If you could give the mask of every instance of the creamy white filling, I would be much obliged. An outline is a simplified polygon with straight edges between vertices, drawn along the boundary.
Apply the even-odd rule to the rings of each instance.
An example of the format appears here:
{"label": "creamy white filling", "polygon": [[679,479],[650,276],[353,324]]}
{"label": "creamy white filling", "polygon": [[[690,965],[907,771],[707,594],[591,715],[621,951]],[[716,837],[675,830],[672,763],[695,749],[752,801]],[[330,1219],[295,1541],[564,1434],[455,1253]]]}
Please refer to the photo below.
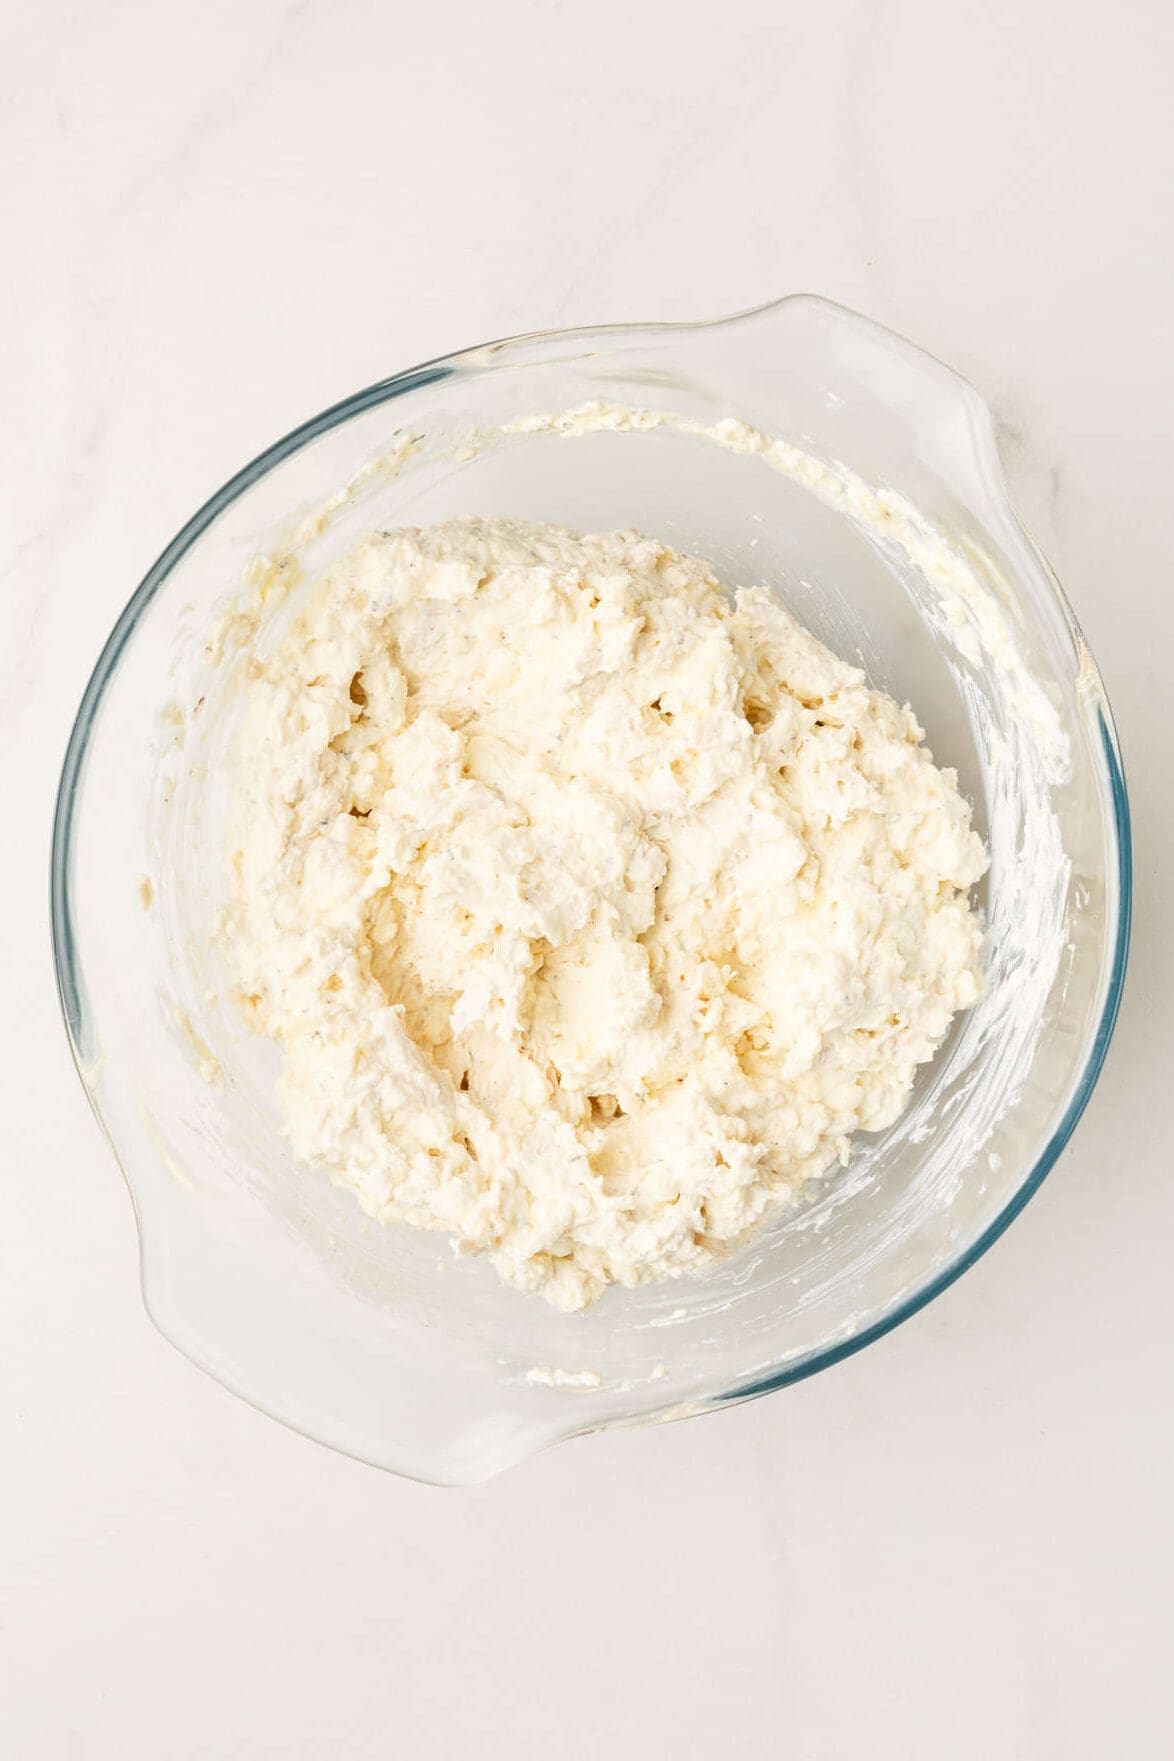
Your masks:
{"label": "creamy white filling", "polygon": [[966,895],[986,863],[952,772],[935,768],[915,719],[824,648],[759,587],[728,597],[704,565],[630,531],[583,538],[554,527],[470,520],[370,537],[325,579],[271,658],[254,663],[234,822],[233,893],[221,934],[243,1008],[282,1047],[281,1111],[295,1153],[326,1169],[379,1218],[449,1230],[459,1251],[488,1254],[502,1277],[565,1308],[583,1307],[607,1287],[702,1270],[849,1152],[850,1134],[891,1124],[956,1013],[978,995],[981,932]]}

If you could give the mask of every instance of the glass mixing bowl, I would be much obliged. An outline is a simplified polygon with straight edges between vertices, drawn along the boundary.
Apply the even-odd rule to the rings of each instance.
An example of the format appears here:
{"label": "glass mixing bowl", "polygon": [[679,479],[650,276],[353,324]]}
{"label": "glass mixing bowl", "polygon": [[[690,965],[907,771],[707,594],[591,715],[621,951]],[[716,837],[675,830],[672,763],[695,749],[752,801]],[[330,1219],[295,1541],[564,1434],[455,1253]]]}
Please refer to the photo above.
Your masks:
{"label": "glass mixing bowl", "polygon": [[[774,1390],[855,1350],[913,1312],[978,1258],[1042,1181],[1084,1108],[1106,1051],[1121,991],[1128,935],[1129,847],[1125,787],[1109,710],[1092,660],[1056,581],[1011,512],[987,407],[973,389],[936,361],[866,319],[799,295],[729,320],[533,335],[456,354],[370,387],[305,424],[241,471],[177,535],[131,599],[102,653],[79,710],[61,777],[53,857],[53,921],[60,996],[79,1071],[132,1192],[141,1237],[144,1301],[163,1334],[224,1384],[301,1431],[373,1463],[438,1484],[482,1479],[551,1442],[602,1426],[703,1412]],[[444,1236],[379,1225],[283,1146],[273,1096],[276,1048],[248,1033],[225,995],[209,931],[225,888],[222,825],[243,666],[253,642],[268,643],[305,581],[364,530],[472,513],[545,519],[587,530],[635,526],[705,558],[728,584],[768,583],[817,634],[920,716],[937,762],[955,767],[992,855],[979,900],[988,918],[986,995],[957,1025],[891,1130],[857,1140],[851,1164],[706,1277],[608,1294],[585,1315],[564,1315],[500,1285],[487,1263],[452,1258]]]}

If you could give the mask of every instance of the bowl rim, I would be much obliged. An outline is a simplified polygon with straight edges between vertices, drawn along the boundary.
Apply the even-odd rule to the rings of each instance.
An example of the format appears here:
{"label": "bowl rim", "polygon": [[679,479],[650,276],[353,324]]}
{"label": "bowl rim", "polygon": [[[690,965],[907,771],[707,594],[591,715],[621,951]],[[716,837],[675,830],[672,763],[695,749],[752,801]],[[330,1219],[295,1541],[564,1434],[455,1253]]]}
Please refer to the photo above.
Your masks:
{"label": "bowl rim", "polygon": [[[796,292],[730,314],[694,321],[620,323],[526,332],[443,355],[377,381],[336,402],[294,427],[247,462],[199,506],[160,553],[124,606],[102,648],[83,691],[64,754],[55,801],[50,862],[50,925],[57,994],[73,1060],[92,1110],[124,1177],[138,1224],[135,1191],[87,1071],[93,1064],[89,1016],[75,930],[75,822],[92,737],[107,689],[141,619],[181,559],[223,511],[278,465],[324,434],[368,410],[464,371],[485,370],[505,350],[630,336],[637,339],[714,330],[755,320],[797,304],[821,310],[828,318],[863,326],[951,378],[960,392],[991,416],[985,398],[962,374],[892,329],[823,296]],[[1096,686],[1096,724],[1107,783],[1108,810],[1102,821],[1108,840],[1106,879],[1115,882],[1116,921],[1106,939],[1108,975],[1100,1013],[1067,1108],[1012,1196],[979,1236],[917,1289],[896,1301],[891,1309],[850,1336],[816,1348],[805,1357],[708,1397],[701,1411],[755,1399],[834,1365],[892,1331],[941,1294],[989,1250],[1037,1191],[1068,1142],[1087,1105],[1102,1069],[1120,1009],[1128,960],[1132,917],[1132,832],[1127,783],[1108,698],[1059,581],[1040,556],[1047,585],[1075,638]],[[145,1255],[140,1251],[140,1286],[148,1316],[184,1355],[223,1384],[226,1378],[165,1327],[148,1299]],[[996,453],[993,484],[1018,532],[1036,549],[1015,512]],[[264,1411],[251,1393],[233,1390]]]}

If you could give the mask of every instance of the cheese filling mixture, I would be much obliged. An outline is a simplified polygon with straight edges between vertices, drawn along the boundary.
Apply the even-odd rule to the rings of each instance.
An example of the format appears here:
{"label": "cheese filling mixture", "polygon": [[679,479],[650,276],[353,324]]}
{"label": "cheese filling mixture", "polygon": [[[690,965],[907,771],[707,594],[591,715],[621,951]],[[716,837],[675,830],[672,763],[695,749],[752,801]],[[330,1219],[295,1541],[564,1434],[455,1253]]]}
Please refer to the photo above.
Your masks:
{"label": "cheese filling mixture", "polygon": [[584,537],[550,526],[473,519],[368,537],[330,575],[269,658],[253,662],[234,816],[233,893],[221,926],[225,952],[248,1020],[281,1044],[280,1106],[293,1151],[327,1171],[378,1218],[451,1232],[457,1252],[487,1254],[503,1279],[566,1310],[585,1307],[607,1287],[703,1271],[848,1153],[852,1132],[889,1126],[952,1019],[979,995],[981,930],[966,894],[987,863],[952,771],[935,768],[916,720],[807,633],[762,587],[727,594],[704,565],[632,531]]}

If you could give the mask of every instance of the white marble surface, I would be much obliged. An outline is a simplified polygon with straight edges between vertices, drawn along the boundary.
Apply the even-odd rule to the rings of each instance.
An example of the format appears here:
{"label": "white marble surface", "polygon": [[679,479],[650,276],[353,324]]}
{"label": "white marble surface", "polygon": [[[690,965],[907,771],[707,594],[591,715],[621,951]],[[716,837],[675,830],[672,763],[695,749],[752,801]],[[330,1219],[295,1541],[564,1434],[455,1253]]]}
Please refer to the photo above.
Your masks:
{"label": "white marble surface", "polygon": [[[216,0],[185,8],[136,0],[53,0],[8,20],[0,117],[5,416],[0,477],[0,733],[4,763],[4,1216],[0,1231],[0,1753],[23,1757],[603,1756],[988,1761],[1156,1760],[1174,1753],[1169,1687],[1174,1202],[1166,1064],[1174,1023],[1167,907],[1174,881],[1168,735],[1174,565],[1170,11],[1142,0],[1105,8],[888,0],[602,0],[380,6],[369,0]],[[279,1429],[203,1377],[156,1337],[139,1306],[132,1213],[71,1069],[54,997],[46,924],[47,847],[56,771],[84,678],[119,607],[177,525],[235,466],[304,415],[394,368],[482,337],[575,321],[707,315],[800,287],[825,292],[892,324],[966,370],[998,406],[1014,492],[1077,605],[1118,710],[1139,835],[1136,952],[1118,1036],[1084,1124],[1043,1190],[1003,1242],[943,1299],[869,1351],[794,1390],[715,1420],[580,1441],[471,1492],[443,1493],[383,1477]]]}

